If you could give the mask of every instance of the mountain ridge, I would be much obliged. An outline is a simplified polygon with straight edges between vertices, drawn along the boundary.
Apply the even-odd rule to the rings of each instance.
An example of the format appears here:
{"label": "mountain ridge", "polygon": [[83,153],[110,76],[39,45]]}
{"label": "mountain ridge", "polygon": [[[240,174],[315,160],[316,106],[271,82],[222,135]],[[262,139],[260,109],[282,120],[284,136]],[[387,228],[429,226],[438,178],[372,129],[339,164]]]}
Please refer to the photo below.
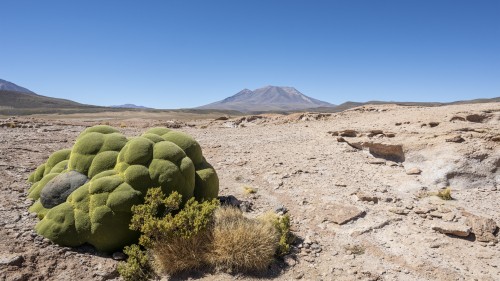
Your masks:
{"label": "mountain ridge", "polygon": [[264,111],[288,111],[319,107],[334,107],[335,105],[305,95],[293,87],[283,86],[273,86],[269,85],[264,87],[253,90],[253,91],[245,88],[234,95],[213,103],[197,107],[199,109],[213,109],[236,110],[243,112]]}

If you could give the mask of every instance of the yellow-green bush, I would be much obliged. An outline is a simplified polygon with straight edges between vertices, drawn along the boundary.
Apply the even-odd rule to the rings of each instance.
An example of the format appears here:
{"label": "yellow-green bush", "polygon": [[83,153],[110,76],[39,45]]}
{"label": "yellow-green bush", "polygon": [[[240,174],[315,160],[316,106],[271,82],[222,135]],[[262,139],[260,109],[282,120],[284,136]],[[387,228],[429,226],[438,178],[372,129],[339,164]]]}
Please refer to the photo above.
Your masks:
{"label": "yellow-green bush", "polygon": [[141,281],[150,279],[150,277],[153,277],[153,270],[152,272],[148,256],[146,251],[141,250],[139,246],[134,244],[134,245],[124,247],[124,252],[128,257],[127,261],[122,263],[118,264],[117,270],[122,278],[127,281]]}

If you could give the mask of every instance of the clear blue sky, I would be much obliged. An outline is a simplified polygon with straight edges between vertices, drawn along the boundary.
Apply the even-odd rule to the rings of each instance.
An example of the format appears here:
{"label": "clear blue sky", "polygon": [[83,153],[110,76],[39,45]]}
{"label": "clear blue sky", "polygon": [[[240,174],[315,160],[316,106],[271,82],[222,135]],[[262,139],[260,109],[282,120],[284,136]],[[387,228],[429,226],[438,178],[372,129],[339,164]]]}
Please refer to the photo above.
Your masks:
{"label": "clear blue sky", "polygon": [[377,0],[283,1],[265,0],[135,1],[1,0],[0,5],[0,77],[28,88],[42,95],[65,98],[89,104],[106,105],[129,103],[160,108],[194,107],[215,101],[234,94],[244,88],[253,89],[267,85],[292,86],[307,95],[336,104],[349,100],[446,101],[500,96],[500,0]]}

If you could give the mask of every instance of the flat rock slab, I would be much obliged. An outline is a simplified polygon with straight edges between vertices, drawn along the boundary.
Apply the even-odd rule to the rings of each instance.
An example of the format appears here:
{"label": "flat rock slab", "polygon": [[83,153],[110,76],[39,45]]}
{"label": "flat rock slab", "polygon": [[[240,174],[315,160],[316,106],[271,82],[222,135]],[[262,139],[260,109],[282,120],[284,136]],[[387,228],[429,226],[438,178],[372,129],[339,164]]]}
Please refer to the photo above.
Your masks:
{"label": "flat rock slab", "polygon": [[432,229],[441,233],[444,234],[452,235],[462,237],[468,237],[471,232],[471,228],[468,226],[456,223],[441,222],[439,223],[432,225]]}
{"label": "flat rock slab", "polygon": [[330,217],[331,221],[338,224],[344,224],[350,221],[365,215],[365,211],[358,208],[354,206],[350,205],[332,204],[330,209],[334,212],[333,213]]}

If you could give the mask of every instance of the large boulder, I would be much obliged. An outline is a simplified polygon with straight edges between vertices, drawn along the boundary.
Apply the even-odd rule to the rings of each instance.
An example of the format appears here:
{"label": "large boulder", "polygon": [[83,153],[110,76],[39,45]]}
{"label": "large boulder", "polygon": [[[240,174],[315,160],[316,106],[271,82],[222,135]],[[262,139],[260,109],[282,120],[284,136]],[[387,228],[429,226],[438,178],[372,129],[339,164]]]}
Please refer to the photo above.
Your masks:
{"label": "large boulder", "polygon": [[75,190],[79,187],[85,184],[88,180],[87,176],[76,171],[68,171],[70,172],[60,174],[56,176],[50,181],[45,185],[40,194],[40,202],[44,208],[51,208],[56,206],[66,201],[67,197]]}

